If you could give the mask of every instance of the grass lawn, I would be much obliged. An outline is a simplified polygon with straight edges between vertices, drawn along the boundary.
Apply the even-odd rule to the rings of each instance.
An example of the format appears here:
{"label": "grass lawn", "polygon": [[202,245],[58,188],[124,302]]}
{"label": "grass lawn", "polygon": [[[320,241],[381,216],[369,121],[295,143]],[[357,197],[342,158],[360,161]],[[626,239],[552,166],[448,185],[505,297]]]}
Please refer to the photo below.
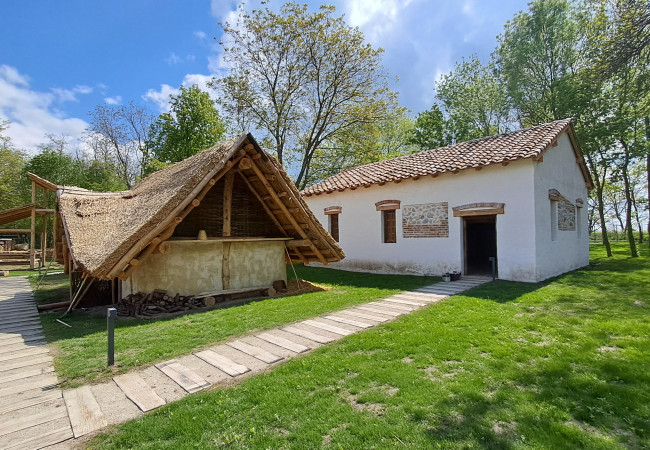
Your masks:
{"label": "grass lawn", "polygon": [[[627,258],[623,245],[617,245],[615,258],[605,259],[599,246],[593,246],[591,266],[539,284],[530,284],[496,281],[390,323],[351,336],[232,387],[191,395],[97,437],[90,447],[123,448],[209,448],[227,446],[234,448],[383,448],[388,447],[449,448],[650,448],[650,256],[646,246],[640,259]],[[323,274],[314,269],[314,278]],[[311,271],[302,274],[309,280]]]}
{"label": "grass lawn", "polygon": [[[330,290],[287,297],[272,298],[224,309],[218,309],[166,320],[134,319],[118,319],[115,335],[115,352],[116,367],[106,368],[106,317],[90,317],[74,311],[63,320],[73,327],[68,328],[55,321],[61,316],[61,312],[40,315],[46,337],[54,350],[56,371],[65,388],[105,380],[115,374],[191,352],[195,349],[258,330],[269,329],[279,325],[315,316],[330,311],[388,296],[400,291],[434,283],[440,279],[411,276],[386,276],[363,274],[297,266],[298,276],[331,288]],[[42,285],[37,295],[44,299],[49,291]],[[63,298],[56,301],[67,300],[67,284]]]}
{"label": "grass lawn", "polygon": [[36,303],[40,305],[42,304],[55,303],[69,300],[69,278],[66,274],[62,273],[49,273],[44,276],[37,273],[32,273],[28,275],[28,279],[33,289],[35,289],[34,296]]}

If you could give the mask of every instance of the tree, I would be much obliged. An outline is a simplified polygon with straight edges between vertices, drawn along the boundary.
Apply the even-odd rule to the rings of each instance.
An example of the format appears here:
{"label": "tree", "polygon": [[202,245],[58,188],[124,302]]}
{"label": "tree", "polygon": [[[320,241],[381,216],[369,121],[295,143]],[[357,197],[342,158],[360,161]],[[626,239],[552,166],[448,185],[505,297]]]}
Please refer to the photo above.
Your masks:
{"label": "tree", "polygon": [[39,146],[41,152],[34,156],[26,163],[24,171],[33,173],[58,185],[74,186],[97,191],[115,191],[124,190],[126,187],[118,172],[112,162],[93,159],[83,159],[69,155],[69,146],[65,139],[49,135],[49,141]]}
{"label": "tree", "polygon": [[137,179],[142,176],[148,161],[148,154],[145,143],[149,141],[149,132],[153,118],[143,109],[131,102],[127,105],[117,106],[99,105],[91,114],[91,121],[86,137],[86,142],[93,151],[96,160],[113,163],[126,187],[130,188]]}
{"label": "tree", "polygon": [[505,87],[501,81],[496,65],[492,62],[484,66],[474,54],[470,59],[457,63],[453,71],[443,77],[436,85],[436,98],[441,102],[446,119],[446,134],[450,136],[453,142],[460,142],[503,133],[509,130],[513,121]]}
{"label": "tree", "polygon": [[253,11],[249,14],[240,8],[239,23],[225,23],[223,42],[226,62],[231,66],[230,74],[213,82],[222,92],[221,104],[230,117],[236,118],[240,127],[251,126],[262,131],[271,143],[280,163],[287,166],[295,163],[298,173],[295,183],[302,189],[309,179],[312,160],[322,154],[319,150],[324,148],[348,128],[381,120],[388,116],[396,98],[388,87],[386,73],[381,64],[381,51],[366,43],[360,29],[348,26],[341,17],[334,17],[335,7],[322,5],[316,13],[309,13],[306,5],[286,3],[277,14],[267,9]]}
{"label": "tree", "polygon": [[581,101],[586,101],[589,97],[588,93],[583,92],[574,85],[574,75],[579,67],[579,31],[574,9],[568,0],[535,0],[529,4],[529,10],[521,12],[505,25],[504,32],[498,37],[499,45],[496,51],[496,61],[504,79],[509,96],[518,112],[523,127],[568,117],[578,118],[581,110]]}
{"label": "tree", "polygon": [[0,211],[22,205],[22,185],[23,169],[25,164],[26,156],[24,153],[14,148],[11,139],[2,133],[9,127],[9,122],[0,120],[0,194]]}
{"label": "tree", "polygon": [[225,132],[225,127],[213,102],[210,98],[209,94],[199,89],[196,84],[189,87],[181,86],[179,95],[170,95],[170,111],[159,116],[151,127],[150,138],[148,146],[152,156],[161,162],[169,163],[180,161],[199,152],[204,149],[212,146],[221,140]]}
{"label": "tree", "polygon": [[429,110],[419,113],[416,119],[413,127],[408,134],[407,138],[407,142],[418,147],[422,150],[432,149],[451,144],[452,140],[447,131],[448,125],[438,105],[434,104]]}
{"label": "tree", "polygon": [[316,152],[309,175],[305,182],[309,185],[336,174],[348,168],[396,157],[418,151],[418,146],[408,143],[408,136],[412,133],[413,121],[404,111],[398,111],[393,115],[381,121],[361,124],[358,126],[349,128],[337,135],[328,146],[321,147]]}

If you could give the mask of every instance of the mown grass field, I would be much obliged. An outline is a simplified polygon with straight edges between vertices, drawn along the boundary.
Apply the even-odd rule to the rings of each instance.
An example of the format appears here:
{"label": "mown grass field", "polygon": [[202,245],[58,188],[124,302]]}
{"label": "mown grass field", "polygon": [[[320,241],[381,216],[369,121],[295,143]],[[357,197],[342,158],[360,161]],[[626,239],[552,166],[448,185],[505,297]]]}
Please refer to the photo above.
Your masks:
{"label": "mown grass field", "polygon": [[[115,334],[115,356],[116,366],[106,368],[107,351],[106,318],[74,312],[62,319],[72,327],[66,327],[55,320],[61,317],[61,312],[40,315],[46,337],[54,351],[56,372],[65,388],[102,381],[118,373],[172,358],[227,339],[340,309],[355,304],[363,303],[388,296],[400,291],[434,283],[440,279],[411,276],[386,276],[363,274],[297,266],[298,277],[308,277],[311,282],[323,285],[328,290],[293,296],[272,298],[223,309],[217,309],[169,319],[118,319]],[[38,302],[65,301],[68,297],[65,275],[48,276],[36,295]]]}
{"label": "mown grass field", "polygon": [[[613,259],[604,258],[600,246],[593,246],[591,266],[539,284],[530,284],[496,281],[392,322],[354,335],[278,367],[273,371],[249,379],[234,387],[191,395],[97,437],[89,445],[94,448],[403,448],[650,448],[650,254],[645,246],[642,258],[628,258],[620,244]],[[337,272],[303,271],[304,278],[336,277]]]}

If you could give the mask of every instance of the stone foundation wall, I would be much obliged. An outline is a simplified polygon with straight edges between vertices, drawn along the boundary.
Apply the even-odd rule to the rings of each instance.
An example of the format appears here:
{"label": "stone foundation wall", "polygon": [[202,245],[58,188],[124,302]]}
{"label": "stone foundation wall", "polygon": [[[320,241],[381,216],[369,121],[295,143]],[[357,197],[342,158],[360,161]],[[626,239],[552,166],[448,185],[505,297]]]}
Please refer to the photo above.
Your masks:
{"label": "stone foundation wall", "polygon": [[448,211],[448,202],[442,202],[440,203],[435,203],[411,205],[406,205],[402,207],[402,226],[404,238],[445,238],[449,237]]}

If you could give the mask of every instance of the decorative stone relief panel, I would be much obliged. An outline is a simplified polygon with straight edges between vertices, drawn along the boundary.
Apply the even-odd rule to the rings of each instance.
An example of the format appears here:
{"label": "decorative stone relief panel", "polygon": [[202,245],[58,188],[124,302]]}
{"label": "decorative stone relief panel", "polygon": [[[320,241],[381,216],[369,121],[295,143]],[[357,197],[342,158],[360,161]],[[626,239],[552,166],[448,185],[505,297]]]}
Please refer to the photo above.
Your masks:
{"label": "decorative stone relief panel", "polygon": [[576,227],[576,206],[563,196],[558,202],[558,230],[565,231],[575,231]]}
{"label": "decorative stone relief panel", "polygon": [[412,205],[406,205],[402,207],[402,226],[404,238],[431,238],[440,237],[444,238],[449,237],[448,212],[448,202],[435,203]]}

